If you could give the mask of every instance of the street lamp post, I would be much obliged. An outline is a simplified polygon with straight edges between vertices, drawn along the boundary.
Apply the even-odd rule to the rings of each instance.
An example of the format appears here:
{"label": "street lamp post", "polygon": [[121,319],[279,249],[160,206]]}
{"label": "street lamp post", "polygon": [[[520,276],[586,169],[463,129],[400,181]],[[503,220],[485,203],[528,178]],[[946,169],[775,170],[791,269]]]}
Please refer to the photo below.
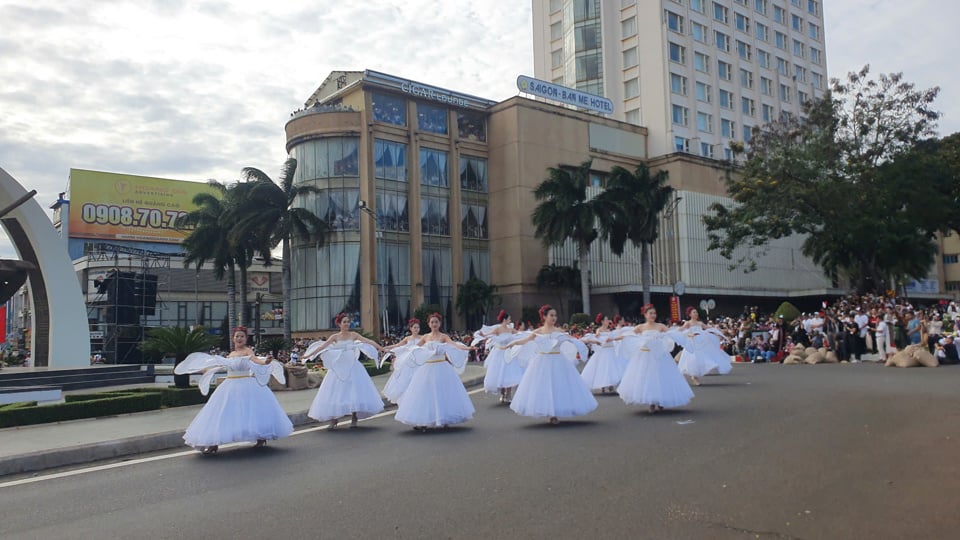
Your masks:
{"label": "street lamp post", "polygon": [[360,199],[358,202],[358,208],[370,217],[375,227],[375,248],[377,256],[377,264],[375,269],[378,291],[378,316],[380,320],[380,330],[382,336],[386,336],[389,332],[389,315],[384,298],[384,280],[381,275],[379,256],[381,243],[383,239],[383,232],[379,217],[368,205],[365,200]]}

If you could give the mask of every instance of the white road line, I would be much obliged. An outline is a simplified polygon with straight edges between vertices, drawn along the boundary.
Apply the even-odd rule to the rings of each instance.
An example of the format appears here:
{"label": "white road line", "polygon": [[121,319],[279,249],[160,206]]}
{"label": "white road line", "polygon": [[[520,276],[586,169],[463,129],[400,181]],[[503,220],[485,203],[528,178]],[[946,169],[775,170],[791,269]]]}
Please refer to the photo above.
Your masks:
{"label": "white road line", "polygon": [[[198,454],[198,450],[189,450],[163,455],[136,459],[115,463],[90,467],[57,473],[0,483],[0,489],[25,485],[101,471],[113,469]],[[292,433],[290,437],[329,429],[329,423],[324,425],[303,429]],[[363,422],[396,414],[396,408],[361,420]],[[232,443],[220,446],[221,450],[249,445],[249,443]],[[483,391],[482,387],[468,392],[468,396]]]}

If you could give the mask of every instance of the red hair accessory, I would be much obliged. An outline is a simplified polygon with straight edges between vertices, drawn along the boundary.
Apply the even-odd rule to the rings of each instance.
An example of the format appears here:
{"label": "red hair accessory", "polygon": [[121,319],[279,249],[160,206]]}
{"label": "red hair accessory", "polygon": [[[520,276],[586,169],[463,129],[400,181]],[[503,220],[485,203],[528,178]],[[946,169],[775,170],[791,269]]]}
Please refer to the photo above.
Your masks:
{"label": "red hair accessory", "polygon": [[621,318],[619,315],[615,315],[613,319],[613,323],[616,324],[620,322]]}
{"label": "red hair accessory", "polygon": [[414,324],[418,325],[422,324],[420,320],[416,318],[412,318],[407,321],[408,328]]}
{"label": "red hair accessory", "polygon": [[696,309],[694,306],[689,306],[685,311],[686,316],[689,318],[691,313],[697,310]]}
{"label": "red hair accessory", "polygon": [[246,327],[242,326],[238,326],[234,327],[230,335],[240,332],[244,333],[245,335],[249,335],[248,329]]}
{"label": "red hair accessory", "polygon": [[498,314],[497,317],[497,322],[501,322],[509,316],[505,310],[501,309]]}
{"label": "red hair accessory", "polygon": [[338,327],[344,318],[350,318],[344,313],[340,313],[336,315],[335,319],[335,323]]}
{"label": "red hair accessory", "polygon": [[547,304],[546,304],[542,306],[541,307],[538,311],[541,321],[545,320],[546,315],[550,310],[554,309],[551,305]]}
{"label": "red hair accessory", "polygon": [[437,318],[442,324],[443,320],[443,319],[442,315],[438,312],[432,312],[427,318],[429,324],[430,319],[435,318]]}
{"label": "red hair accessory", "polygon": [[595,319],[595,324],[600,325],[604,318],[604,316],[602,312],[600,313],[598,313]]}
{"label": "red hair accessory", "polygon": [[648,311],[652,309],[656,309],[654,305],[651,303],[649,304],[645,304],[642,308],[641,312],[645,314]]}

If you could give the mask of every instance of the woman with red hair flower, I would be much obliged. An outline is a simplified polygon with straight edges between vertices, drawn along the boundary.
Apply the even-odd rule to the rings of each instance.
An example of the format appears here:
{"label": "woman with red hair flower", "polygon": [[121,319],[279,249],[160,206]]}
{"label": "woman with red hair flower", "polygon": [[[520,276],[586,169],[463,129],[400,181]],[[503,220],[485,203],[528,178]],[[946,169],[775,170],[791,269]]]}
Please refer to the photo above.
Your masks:
{"label": "woman with red hair flower", "polygon": [[623,338],[622,349],[632,355],[617,391],[626,404],[646,404],[652,413],[662,410],[666,407],[676,407],[685,405],[694,397],[693,393],[670,354],[674,345],[674,339],[682,339],[683,335],[675,331],[669,332],[666,326],[656,322],[657,311],[652,304],[646,304],[642,310],[645,322],[634,327],[633,333]]}
{"label": "woman with red hair flower", "polygon": [[409,335],[396,344],[384,347],[383,350],[391,352],[394,356],[392,364],[393,371],[383,389],[383,395],[392,402],[397,403],[400,397],[409,385],[416,367],[412,360],[412,351],[416,348],[419,341],[422,337],[420,333],[421,328],[420,319],[412,318],[408,322]]}
{"label": "woman with red hair flower", "polygon": [[678,367],[683,374],[689,377],[695,386],[700,386],[702,377],[709,373],[715,371],[722,375],[730,372],[732,368],[730,357],[722,350],[720,338],[722,337],[718,330],[707,327],[699,318],[699,313],[694,306],[689,306],[686,311],[688,320],[680,327],[680,331],[684,333],[688,339],[682,343],[684,348],[679,360]]}
{"label": "woman with red hair flower", "polygon": [[515,339],[516,330],[514,330],[511,317],[505,310],[500,310],[497,317],[498,324],[484,327],[475,334],[475,338],[485,340],[489,353],[483,363],[486,371],[484,379],[484,389],[486,393],[499,394],[499,403],[507,403],[511,401],[514,389],[519,383],[523,375],[523,369],[507,351],[506,344]]}
{"label": "woman with red hair flower", "polygon": [[581,373],[582,378],[592,390],[599,390],[603,393],[612,393],[620,382],[626,365],[618,358],[615,338],[618,334],[611,329],[612,320],[601,313],[594,319],[598,327],[595,333],[586,335],[582,338],[582,342],[594,345],[594,351]]}

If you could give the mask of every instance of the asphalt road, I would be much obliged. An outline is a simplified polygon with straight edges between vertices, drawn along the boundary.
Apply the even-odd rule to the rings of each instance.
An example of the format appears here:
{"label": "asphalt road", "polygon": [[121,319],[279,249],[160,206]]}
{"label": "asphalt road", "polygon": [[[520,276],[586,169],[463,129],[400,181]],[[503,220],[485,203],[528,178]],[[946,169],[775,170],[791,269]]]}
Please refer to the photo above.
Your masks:
{"label": "asphalt road", "polygon": [[225,450],[213,457],[171,452],[149,462],[130,461],[118,467],[44,480],[42,475],[25,484],[0,483],[0,539],[221,538],[759,538],[955,538],[960,525],[960,367],[898,369],[861,364],[805,366],[737,365],[730,376],[708,378],[688,408],[652,415],[613,396],[598,397],[601,406],[593,414],[555,426],[516,415],[489,395],[473,394],[478,414],[465,426],[420,435],[387,416],[363,422],[358,430],[311,430],[259,450],[246,447]]}

